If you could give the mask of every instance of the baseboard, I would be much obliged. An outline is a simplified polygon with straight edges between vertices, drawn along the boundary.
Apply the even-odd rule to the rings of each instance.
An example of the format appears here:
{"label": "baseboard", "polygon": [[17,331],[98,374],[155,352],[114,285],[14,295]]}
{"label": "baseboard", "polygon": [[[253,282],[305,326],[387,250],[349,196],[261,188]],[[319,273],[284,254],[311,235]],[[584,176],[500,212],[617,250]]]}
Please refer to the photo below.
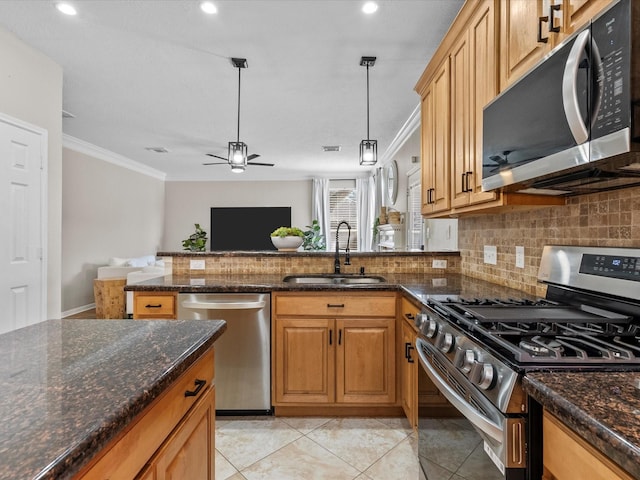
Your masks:
{"label": "baseboard", "polygon": [[83,312],[95,309],[96,307],[95,303],[92,303],[87,305],[75,308],[62,312],[62,318],[65,318]]}

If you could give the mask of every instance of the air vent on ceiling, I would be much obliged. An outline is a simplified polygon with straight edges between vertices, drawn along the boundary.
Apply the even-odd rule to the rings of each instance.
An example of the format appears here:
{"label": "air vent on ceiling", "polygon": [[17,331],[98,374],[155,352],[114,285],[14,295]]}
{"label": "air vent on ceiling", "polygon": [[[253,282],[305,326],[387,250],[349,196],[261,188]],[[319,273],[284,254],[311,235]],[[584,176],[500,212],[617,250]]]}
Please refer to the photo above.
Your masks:
{"label": "air vent on ceiling", "polygon": [[338,152],[341,150],[341,146],[337,145],[333,145],[335,146],[322,146],[323,151],[326,152]]}
{"label": "air vent on ceiling", "polygon": [[75,115],[67,111],[63,110],[62,111],[62,118],[75,118]]}
{"label": "air vent on ceiling", "polygon": [[157,153],[167,153],[170,151],[164,147],[145,147],[146,150],[151,151]]}

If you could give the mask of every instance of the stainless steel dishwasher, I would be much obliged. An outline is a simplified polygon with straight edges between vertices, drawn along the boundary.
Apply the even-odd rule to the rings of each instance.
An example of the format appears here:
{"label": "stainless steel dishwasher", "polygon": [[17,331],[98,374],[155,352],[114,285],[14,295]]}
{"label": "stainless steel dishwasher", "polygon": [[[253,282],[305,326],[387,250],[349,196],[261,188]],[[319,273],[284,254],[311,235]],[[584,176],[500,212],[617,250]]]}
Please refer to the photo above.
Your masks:
{"label": "stainless steel dishwasher", "polygon": [[270,294],[250,293],[217,294],[179,294],[177,315],[178,319],[224,319],[227,323],[227,329],[215,344],[215,395],[216,413],[223,415],[271,414],[270,361]]}

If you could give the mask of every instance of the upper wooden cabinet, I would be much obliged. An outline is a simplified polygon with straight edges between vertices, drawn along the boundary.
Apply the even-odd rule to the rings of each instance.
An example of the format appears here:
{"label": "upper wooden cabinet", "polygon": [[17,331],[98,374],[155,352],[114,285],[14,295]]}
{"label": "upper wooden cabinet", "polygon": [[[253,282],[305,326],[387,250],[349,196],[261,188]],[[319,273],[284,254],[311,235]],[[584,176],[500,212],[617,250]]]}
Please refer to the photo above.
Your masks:
{"label": "upper wooden cabinet", "polygon": [[503,90],[518,79],[538,62],[550,51],[567,37],[586,24],[594,16],[610,4],[613,0],[506,0],[501,3],[500,34],[500,85]]}
{"label": "upper wooden cabinet", "polygon": [[450,190],[449,186],[450,168],[449,124],[450,120],[450,81],[449,60],[447,57],[436,73],[422,99],[422,125],[426,127],[422,129],[422,215],[429,215],[450,209]]}
{"label": "upper wooden cabinet", "polygon": [[498,192],[482,192],[482,116],[484,106],[497,95],[496,34],[496,9],[493,0],[480,2],[469,22],[467,28],[460,36],[451,53],[451,141],[452,173],[451,177],[452,207],[456,208],[496,200]]}

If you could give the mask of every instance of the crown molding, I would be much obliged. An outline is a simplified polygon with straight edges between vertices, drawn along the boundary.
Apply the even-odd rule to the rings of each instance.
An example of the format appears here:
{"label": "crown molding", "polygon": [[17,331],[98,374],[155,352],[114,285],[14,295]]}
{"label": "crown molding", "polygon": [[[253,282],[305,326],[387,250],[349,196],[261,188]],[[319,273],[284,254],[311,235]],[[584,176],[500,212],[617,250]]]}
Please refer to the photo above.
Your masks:
{"label": "crown molding", "polygon": [[420,104],[418,104],[413,111],[405,123],[398,132],[387,148],[379,159],[381,164],[385,164],[393,158],[412,134],[419,128],[421,121],[421,111]]}
{"label": "crown molding", "polygon": [[115,153],[69,135],[63,133],[62,140],[62,146],[71,150],[111,163],[120,167],[124,168],[164,181],[166,180],[166,173],[153,168]]}

